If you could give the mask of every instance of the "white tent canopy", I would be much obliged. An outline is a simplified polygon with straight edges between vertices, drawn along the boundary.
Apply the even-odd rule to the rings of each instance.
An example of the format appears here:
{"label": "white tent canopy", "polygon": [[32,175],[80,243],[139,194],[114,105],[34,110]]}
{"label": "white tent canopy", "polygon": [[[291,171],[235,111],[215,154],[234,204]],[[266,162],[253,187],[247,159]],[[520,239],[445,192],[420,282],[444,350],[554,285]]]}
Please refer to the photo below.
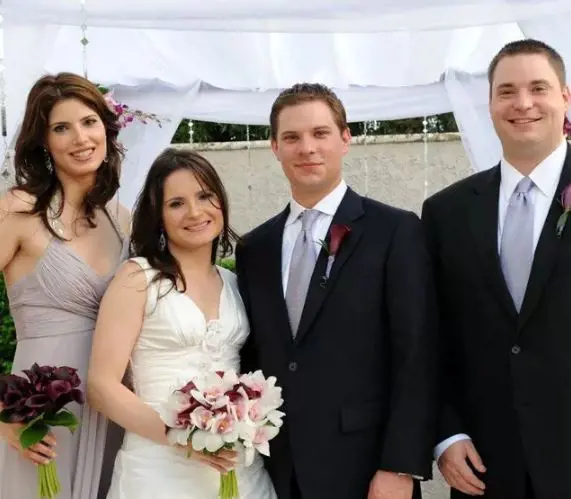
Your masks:
{"label": "white tent canopy", "polygon": [[26,0],[2,0],[2,10],[16,23],[41,25],[50,24],[80,26],[82,22],[81,3],[86,6],[90,26],[191,31],[258,32],[314,33],[321,32],[337,33],[342,32],[363,33],[367,32],[435,30],[533,20],[549,15],[571,14],[571,4],[566,0],[328,0],[210,0],[206,2],[182,2],[178,0]]}
{"label": "white tent canopy", "polygon": [[567,61],[571,61],[571,44],[567,35],[571,19],[570,0],[326,0],[223,0],[185,3],[174,0],[84,0],[84,14],[80,0],[2,0],[1,11],[4,17],[4,55],[9,138],[13,136],[22,116],[26,95],[34,81],[45,72],[71,71],[83,74],[81,23],[87,24],[87,66],[89,79],[114,88],[116,97],[130,106],[171,118],[160,130],[154,125],[135,125],[122,132],[122,139],[129,149],[122,182],[125,202],[131,204],[153,157],[168,143],[181,118],[249,124],[267,124],[270,107],[279,90],[299,81],[318,81],[334,88],[346,105],[350,121],[377,120],[422,116],[454,111],[465,145],[475,169],[489,168],[499,158],[499,145],[491,127],[487,109],[488,89],[485,73],[493,54],[508,41],[527,37],[540,38],[555,47]]}

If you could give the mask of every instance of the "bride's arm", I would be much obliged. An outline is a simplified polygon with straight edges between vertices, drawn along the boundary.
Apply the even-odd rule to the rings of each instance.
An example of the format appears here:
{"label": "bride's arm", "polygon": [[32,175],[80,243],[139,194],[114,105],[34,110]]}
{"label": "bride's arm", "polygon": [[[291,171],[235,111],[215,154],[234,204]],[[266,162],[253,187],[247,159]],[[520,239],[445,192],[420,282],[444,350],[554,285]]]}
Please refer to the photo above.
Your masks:
{"label": "bride's arm", "polygon": [[157,412],[122,384],[123,379],[133,347],[140,333],[144,316],[147,292],[147,284],[145,274],[135,262],[127,262],[119,270],[107,289],[100,306],[93,342],[87,384],[87,395],[89,404],[95,409],[127,430],[164,445],[169,445],[165,433],[165,426]]}

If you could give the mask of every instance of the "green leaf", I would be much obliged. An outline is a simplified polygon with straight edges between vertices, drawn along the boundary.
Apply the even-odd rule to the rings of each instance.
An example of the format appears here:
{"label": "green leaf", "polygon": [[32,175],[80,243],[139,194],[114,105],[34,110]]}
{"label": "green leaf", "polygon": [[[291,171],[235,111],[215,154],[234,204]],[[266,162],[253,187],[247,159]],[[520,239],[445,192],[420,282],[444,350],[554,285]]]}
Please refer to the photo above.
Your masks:
{"label": "green leaf", "polygon": [[33,426],[35,423],[43,419],[44,414],[43,413],[31,420],[26,424],[22,427],[20,431],[23,431]]}
{"label": "green leaf", "polygon": [[23,448],[26,449],[35,444],[39,442],[47,435],[49,431],[49,427],[42,422],[38,420],[34,425],[27,428],[23,428],[20,432],[20,443]]}
{"label": "green leaf", "polygon": [[321,239],[318,241],[320,245],[325,251],[329,256],[330,252],[327,242],[324,240],[326,239]]}
{"label": "green leaf", "polygon": [[46,416],[43,420],[44,423],[50,426],[60,426],[69,428],[73,433],[79,424],[79,420],[74,414],[67,410],[64,409],[54,415]]}
{"label": "green leaf", "polygon": [[569,210],[565,210],[558,219],[556,229],[557,233],[557,237],[559,238],[561,237],[566,224],[569,213]]}

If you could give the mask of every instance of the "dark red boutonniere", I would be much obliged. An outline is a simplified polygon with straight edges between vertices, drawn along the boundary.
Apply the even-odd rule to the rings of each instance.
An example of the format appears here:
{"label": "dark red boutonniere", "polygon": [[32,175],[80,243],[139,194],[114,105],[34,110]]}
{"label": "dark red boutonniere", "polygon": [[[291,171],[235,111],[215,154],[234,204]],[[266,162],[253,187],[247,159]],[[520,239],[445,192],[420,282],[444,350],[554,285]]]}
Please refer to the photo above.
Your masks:
{"label": "dark red boutonniere", "polygon": [[571,138],[571,123],[567,117],[565,116],[564,120],[564,124],[563,128],[564,134],[567,139]]}
{"label": "dark red boutonniere", "polygon": [[560,201],[563,208],[563,212],[559,218],[557,224],[557,235],[559,238],[561,237],[566,224],[569,213],[571,210],[571,184],[568,184],[562,192],[560,197]]}
{"label": "dark red boutonniere", "polygon": [[321,279],[321,287],[325,288],[329,279],[330,273],[335,259],[341,244],[345,238],[351,231],[351,227],[344,224],[333,224],[330,229],[330,240],[328,245],[325,240],[321,240],[320,243],[328,255],[327,265],[325,273]]}

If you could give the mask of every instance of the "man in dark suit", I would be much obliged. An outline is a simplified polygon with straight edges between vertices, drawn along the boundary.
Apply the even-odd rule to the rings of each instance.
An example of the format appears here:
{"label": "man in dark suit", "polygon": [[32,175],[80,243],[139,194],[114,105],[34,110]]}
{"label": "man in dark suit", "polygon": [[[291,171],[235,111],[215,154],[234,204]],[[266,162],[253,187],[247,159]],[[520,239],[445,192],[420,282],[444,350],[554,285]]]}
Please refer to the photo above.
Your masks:
{"label": "man in dark suit", "polygon": [[571,496],[568,483],[571,470],[571,309],[567,295],[571,288],[571,228],[558,229],[558,220],[563,212],[559,195],[571,181],[571,157],[562,131],[569,98],[563,60],[552,48],[537,40],[524,40],[507,44],[494,58],[489,69],[491,116],[503,149],[502,159],[495,168],[473,175],[426,200],[422,214],[433,259],[439,303],[446,384],[436,457],[455,498],[478,495],[491,499],[562,499]]}
{"label": "man in dark suit", "polygon": [[285,393],[285,427],[272,443],[268,467],[280,499],[410,499],[417,484],[414,479],[431,477],[431,443],[435,437],[435,352],[434,296],[430,265],[420,221],[415,215],[357,195],[342,181],[341,166],[351,140],[343,105],[332,91],[319,84],[300,84],[282,92],[273,105],[270,119],[272,147],[291,185],[292,199],[284,211],[246,235],[237,250],[237,277],[251,324],[251,334],[242,356],[243,371],[260,367],[266,375],[276,376]]}

